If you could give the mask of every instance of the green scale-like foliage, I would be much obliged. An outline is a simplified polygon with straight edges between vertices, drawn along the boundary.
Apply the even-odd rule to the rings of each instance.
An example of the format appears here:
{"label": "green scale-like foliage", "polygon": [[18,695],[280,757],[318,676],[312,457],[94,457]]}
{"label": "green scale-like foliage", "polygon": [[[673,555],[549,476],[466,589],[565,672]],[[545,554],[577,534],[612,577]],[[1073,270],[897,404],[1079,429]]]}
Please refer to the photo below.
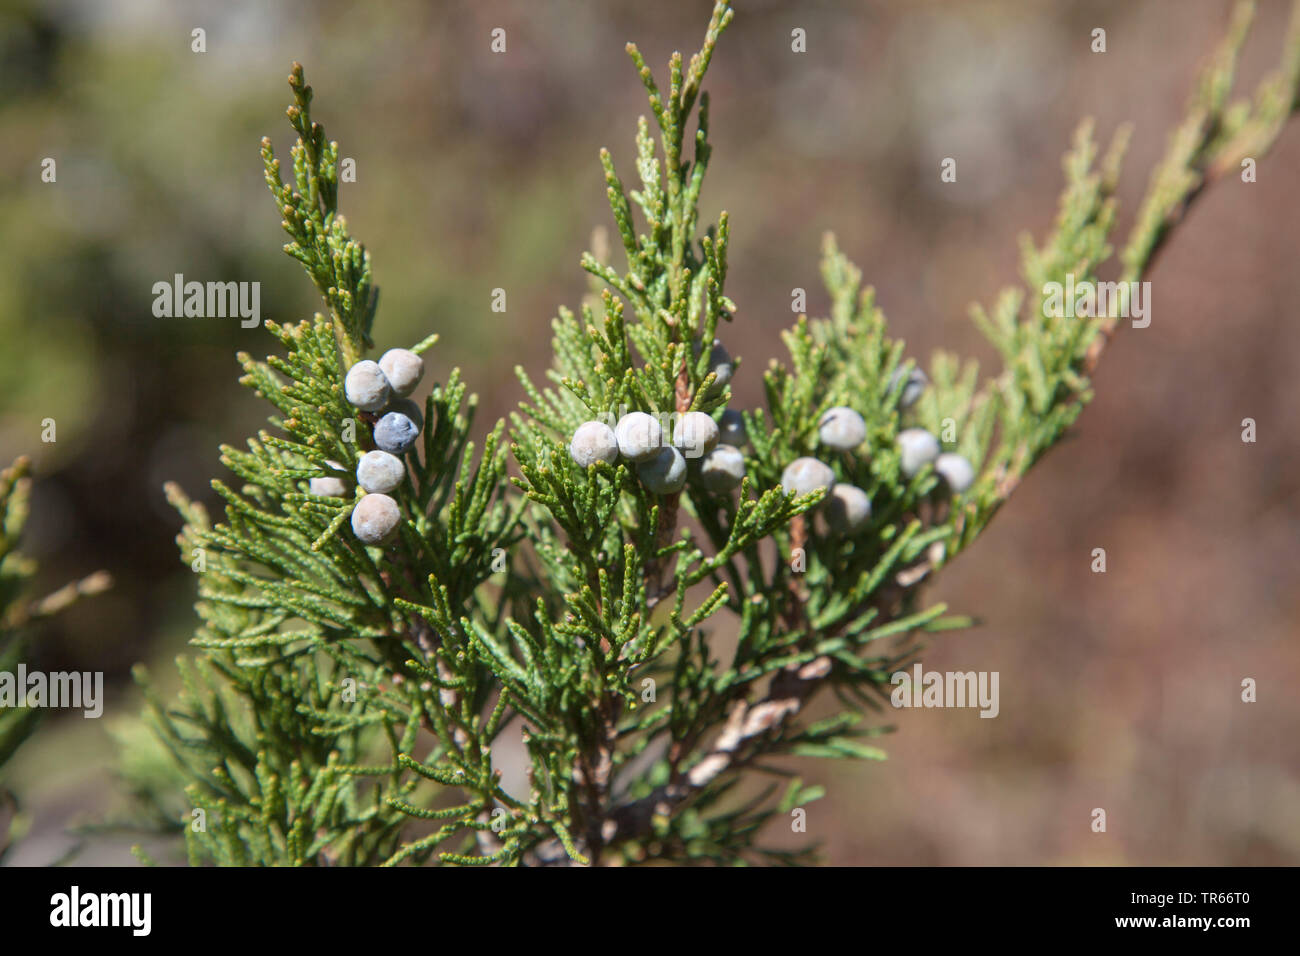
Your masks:
{"label": "green scale-like foliage", "polygon": [[[342,398],[343,373],[369,349],[377,299],[368,257],[337,212],[336,148],[310,118],[311,90],[294,67],[294,183],[283,185],[269,142],[262,143],[268,181],[299,259],[321,292],[329,315],[273,331],[285,355],[244,363],[244,382],[276,407],[270,429],[221,460],[244,484],[213,483],[227,504],[223,524],[171,489],[187,523],[179,541],[186,561],[201,562],[197,662],[181,664],[185,689],[174,704],[153,699],[153,717],[185,772],[191,806],[206,811],[206,826],[185,822],[192,861],[269,864],[674,862],[803,862],[808,852],[767,850],[759,841],[764,823],[822,795],[796,778],[765,789],[747,784],[753,770],[788,778],[778,758],[792,755],[881,759],[870,740],[887,728],[862,720],[886,701],[890,675],[917,656],[923,635],[971,623],[923,600],[921,585],[978,536],[1033,464],[1062,437],[1091,397],[1090,376],[1118,320],[1044,314],[1046,283],[1096,281],[1111,258],[1120,162],[1129,133],[1121,129],[1101,161],[1086,121],[1064,163],[1066,185],[1056,223],[1044,242],[1022,241],[1023,283],[972,314],[1003,364],[987,379],[975,363],[940,351],[925,366],[930,384],[917,404],[900,410],[900,392],[913,366],[856,268],[827,237],[821,262],[830,315],[799,319],[783,336],[789,358],[762,371],[766,407],[745,411],[747,476],[736,494],[713,494],[691,481],[680,494],[653,496],[625,463],[578,467],[566,446],[579,423],[626,412],[721,414],[732,394],[710,371],[709,344],[747,319],[727,295],[728,216],[703,226],[697,208],[711,152],[705,73],[733,9],[717,2],[700,53],[673,56],[662,88],[634,45],[628,47],[651,105],[635,132],[637,189],[627,189],[608,150],[599,155],[625,264],[582,257],[601,294],[553,320],[554,361],[541,388],[519,368],[525,399],[512,417],[508,446],[498,422],[477,459],[468,437],[474,402],[454,371],[428,396],[424,441],[396,495],[404,517],[395,544],[364,548],[347,525],[355,501],[309,494],[309,478],[352,473],[370,427]],[[1189,204],[1209,182],[1266,151],[1295,107],[1300,80],[1300,16],[1292,20],[1280,69],[1263,81],[1253,103],[1228,103],[1236,56],[1249,24],[1250,5],[1240,6],[1156,172],[1119,261],[1122,282],[1140,279]],[[782,468],[804,455],[818,455],[872,499],[872,518],[852,537],[828,527],[821,491],[795,498],[781,491]],[[974,486],[951,496],[929,465],[909,479],[901,473],[897,437],[904,427],[924,427],[976,466]],[[818,419],[839,404],[863,414],[868,437],[858,450],[830,455],[818,446]],[[491,747],[508,726],[523,736],[530,764],[528,793],[504,792]],[[812,722],[804,705],[825,689],[841,706]],[[737,637],[726,653],[715,637],[724,621]]]}
{"label": "green scale-like foliage", "polygon": [[[343,399],[342,374],[369,345],[376,298],[367,255],[337,211],[336,148],[309,115],[311,91],[295,66],[289,117],[300,138],[293,151],[295,187],[283,184],[269,142],[262,143],[268,181],[292,241],[284,248],[305,265],[331,312],[291,327],[266,323],[285,351],[260,363],[242,354],[243,381],[278,412],[245,450],[222,447],[222,462],[243,484],[212,483],[226,503],[224,523],[213,524],[204,510],[170,485],[168,495],[187,521],[178,543],[199,576],[198,662],[180,661],[184,690],[175,706],[151,698],[152,712],[166,744],[185,768],[190,802],[204,814],[185,821],[191,860],[235,864],[309,863],[366,864],[469,850],[481,815],[500,797],[487,749],[500,724],[482,711],[499,695],[474,643],[457,626],[435,628],[432,622],[472,618],[488,632],[503,632],[500,596],[512,587],[507,576],[487,588],[495,554],[514,544],[516,519],[499,495],[506,465],[499,422],[478,457],[469,436],[475,403],[456,370],[426,398],[423,442],[395,496],[404,510],[397,541],[390,549],[366,548],[351,534],[348,522],[355,500],[309,494],[310,477],[349,477],[370,442],[370,422]],[[432,813],[413,804],[425,779],[457,785],[467,796]],[[445,821],[417,844],[402,841],[412,817]],[[413,349],[424,353],[437,339],[432,335]]]}

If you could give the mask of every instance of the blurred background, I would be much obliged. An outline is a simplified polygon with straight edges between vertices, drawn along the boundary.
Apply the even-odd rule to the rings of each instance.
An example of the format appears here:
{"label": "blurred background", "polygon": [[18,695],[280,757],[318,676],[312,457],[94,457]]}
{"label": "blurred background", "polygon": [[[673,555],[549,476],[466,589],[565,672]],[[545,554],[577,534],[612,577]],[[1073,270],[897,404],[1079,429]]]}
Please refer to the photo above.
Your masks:
{"label": "blurred background", "polygon": [[[375,342],[382,349],[442,334],[428,361],[436,379],[458,364],[481,397],[483,431],[522,397],[511,367],[545,370],[556,306],[578,304],[588,285],[577,263],[596,226],[610,226],[597,150],[608,145],[625,178],[632,177],[635,119],[647,106],[622,44],[633,38],[661,74],[670,51],[697,49],[710,4],[488,0],[443,3],[4,1],[0,23],[0,461],[32,454],[37,476],[27,549],[41,561],[41,593],[101,567],[113,572],[116,588],[74,608],[36,634],[30,667],[104,671],[110,696],[103,720],[53,716],[2,773],[33,815],[11,863],[46,864],[77,846],[68,828],[112,819],[123,810],[115,739],[138,734],[131,665],[143,660],[164,684],[192,629],[193,578],[172,541],[181,524],[160,491],[168,478],[210,503],[219,442],[242,444],[268,412],[237,380],[236,350],[267,354],[271,337],[234,319],[154,318],[152,285],[161,280],[260,281],[262,317],[294,322],[321,308],[310,282],[287,256],[257,150],[265,133],[288,162],[287,69],[297,58],[316,91],[315,116],[358,170],[339,200],[383,288]],[[1198,203],[1153,272],[1152,326],[1120,333],[1096,377],[1097,398],[1068,440],[1034,471],[971,554],[957,560],[929,591],[983,625],[933,642],[927,669],[999,671],[1002,713],[988,721],[972,710],[899,711],[884,764],[807,764],[805,777],[826,782],[828,798],[809,807],[808,830],[837,864],[1275,864],[1300,862],[1300,588],[1296,587],[1300,540],[1300,325],[1296,320],[1300,123],[1291,124],[1250,185],[1229,177]],[[817,269],[820,235],[830,229],[862,269],[912,356],[943,347],[993,360],[966,315],[1017,279],[1017,236],[1051,226],[1063,155],[1078,119],[1093,115],[1103,142],[1123,120],[1137,125],[1123,176],[1120,239],[1202,59],[1222,33],[1229,4],[1215,0],[1127,2],[792,3],[743,0],[709,72],[715,150],[702,211],[732,214],[729,294],[741,308],[730,346],[748,362],[733,387],[741,405],[761,399],[760,372],[790,321],[791,289],[807,288],[811,315],[827,311]],[[1247,93],[1276,60],[1288,5],[1264,1],[1241,66],[1238,91]],[[126,837],[86,840],[83,863],[129,862]],[[942,158],[958,159],[957,183],[939,183]],[[1108,811],[1108,833],[1090,832],[1092,808]],[[1090,573],[1094,547],[1107,549],[1108,573]],[[1259,681],[1258,703],[1240,702],[1245,677]],[[1094,27],[1107,29],[1107,52],[1089,51]],[[489,52],[493,28],[506,29],[507,52]],[[1258,422],[1258,443],[1241,442],[1244,417]],[[790,52],[793,28],[806,30],[807,53]],[[492,289],[507,290],[507,312],[490,311]],[[56,419],[57,442],[40,441],[44,418]],[[194,28],[206,30],[206,53],[190,52]],[[43,159],[56,160],[57,181],[42,182]]]}

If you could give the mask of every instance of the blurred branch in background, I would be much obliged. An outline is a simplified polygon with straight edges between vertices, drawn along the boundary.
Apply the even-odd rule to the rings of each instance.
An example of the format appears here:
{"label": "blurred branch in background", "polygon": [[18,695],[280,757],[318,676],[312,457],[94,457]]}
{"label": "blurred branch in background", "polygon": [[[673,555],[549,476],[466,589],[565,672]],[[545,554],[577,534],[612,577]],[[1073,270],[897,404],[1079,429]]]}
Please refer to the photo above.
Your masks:
{"label": "blurred branch in background", "polygon": [[[27,518],[31,488],[29,459],[21,458],[0,472],[0,672],[11,680],[25,653],[24,628],[35,620],[55,614],[82,598],[103,592],[112,585],[111,576],[102,571],[69,585],[42,599],[33,600],[25,594],[29,581],[36,569],[35,562],[23,556],[18,550]],[[0,781],[6,763],[23,743],[32,735],[44,712],[34,706],[16,706],[7,699],[0,708]],[[25,826],[16,795],[0,785],[0,862]],[[28,688],[17,685],[14,690],[25,698]]]}

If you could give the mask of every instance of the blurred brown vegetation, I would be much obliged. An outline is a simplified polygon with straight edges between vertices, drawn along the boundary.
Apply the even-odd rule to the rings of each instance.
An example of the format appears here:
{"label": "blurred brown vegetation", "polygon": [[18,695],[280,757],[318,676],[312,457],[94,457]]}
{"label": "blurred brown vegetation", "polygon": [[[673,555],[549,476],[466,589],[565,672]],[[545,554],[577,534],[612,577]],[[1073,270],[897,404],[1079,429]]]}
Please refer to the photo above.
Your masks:
{"label": "blurred brown vegetation", "polygon": [[[218,442],[241,443],[267,411],[237,383],[236,350],[266,354],[270,338],[233,320],[153,318],[151,285],[169,279],[260,281],[263,317],[295,321],[320,308],[310,284],[287,256],[257,155],[263,133],[287,156],[285,72],[297,58],[317,92],[317,117],[358,169],[340,200],[357,236],[371,249],[382,294],[375,340],[382,349],[441,332],[430,362],[436,378],[459,364],[481,398],[483,430],[521,397],[511,368],[547,366],[550,316],[587,289],[577,258],[609,216],[596,151],[605,145],[630,176],[634,122],[646,105],[622,44],[635,38],[653,65],[698,42],[708,5],[696,2],[181,3],[7,2],[0,16],[0,460],[32,453],[38,476],[29,541],[47,588],[105,566],[119,583],[44,630],[33,657],[44,669],[104,669],[115,693],[104,720],[52,719],[5,772],[34,814],[35,831],[14,862],[45,863],[72,843],[63,828],[115,812],[111,732],[139,708],[127,670],[142,659],[163,677],[192,629],[193,579],[172,544],[179,522],[161,498],[165,478],[200,496],[219,474]],[[947,569],[930,594],[983,621],[980,629],[935,640],[927,668],[1001,672],[1001,715],[986,721],[970,710],[899,712],[885,764],[805,766],[830,792],[809,810],[809,831],[836,864],[1294,863],[1300,859],[1299,557],[1300,553],[1300,327],[1297,323],[1300,129],[1291,127],[1250,185],[1229,178],[1200,201],[1153,272],[1152,326],[1122,332],[1096,378],[1097,398],[1069,440],[1038,467],[975,549]],[[1214,0],[1053,4],[1037,2],[797,3],[743,1],[710,71],[715,151],[703,203],[732,215],[730,294],[741,310],[728,344],[748,362],[734,387],[739,405],[761,400],[760,372],[790,321],[791,289],[808,288],[811,314],[826,310],[816,269],[820,234],[833,229],[915,356],[939,346],[993,360],[967,320],[967,307],[1017,279],[1017,235],[1048,228],[1061,180],[1059,161],[1079,117],[1094,116],[1103,140],[1124,120],[1137,126],[1120,195],[1130,215],[1202,60],[1222,31],[1228,4]],[[1241,93],[1274,64],[1287,5],[1265,1],[1241,66]],[[122,861],[125,842],[92,845],[85,862]],[[1239,702],[1243,677],[1259,680],[1259,703]],[[939,162],[958,158],[958,182],[940,184]],[[507,29],[508,53],[489,53],[489,31]],[[1109,833],[1089,831],[1091,808],[1107,809]],[[1090,573],[1092,548],[1107,549],[1109,573]],[[1107,28],[1108,52],[1090,53],[1090,30]],[[790,30],[807,30],[808,53],[790,53]],[[1241,443],[1242,418],[1258,421],[1259,443]],[[56,418],[58,442],[40,443],[41,419]],[[207,30],[207,53],[189,52],[193,27]],[[490,312],[491,289],[507,290],[508,312]],[[57,160],[57,183],[40,181],[42,158]]]}

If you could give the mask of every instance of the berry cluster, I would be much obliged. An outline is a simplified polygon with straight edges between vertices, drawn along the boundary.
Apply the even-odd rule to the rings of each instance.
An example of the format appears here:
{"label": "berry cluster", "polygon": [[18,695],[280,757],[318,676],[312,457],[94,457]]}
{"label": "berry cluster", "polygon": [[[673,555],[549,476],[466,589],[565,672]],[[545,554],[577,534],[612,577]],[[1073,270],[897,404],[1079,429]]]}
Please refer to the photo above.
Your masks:
{"label": "berry cluster", "polygon": [[[348,370],[343,384],[347,402],[372,418],[372,435],[376,448],[362,455],[356,468],[356,482],[365,493],[352,510],[351,524],[356,537],[366,545],[380,545],[393,534],[400,520],[400,509],[390,494],[400,485],[406,474],[406,467],[401,457],[412,448],[423,427],[423,416],[417,404],[407,397],[417,386],[424,374],[423,358],[407,349],[390,349],[376,362],[368,360],[359,361]],[[346,496],[348,488],[339,477],[312,478],[310,485],[311,494]],[[327,463],[342,471],[342,466],[335,462]]]}
{"label": "berry cluster", "polygon": [[[871,516],[871,503],[868,494],[859,487],[836,482],[831,466],[813,457],[801,457],[790,463],[782,472],[782,487],[787,495],[806,495],[818,489],[827,489],[827,511],[832,527],[847,533],[862,527]],[[838,406],[827,410],[818,422],[819,444],[832,451],[849,452],[859,447],[867,438],[867,423],[857,411],[845,406]]]}
{"label": "berry cluster", "polygon": [[[724,410],[719,420],[704,412],[694,411],[673,415],[669,442],[665,443],[665,428],[658,417],[644,412],[632,412],[625,415],[612,427],[604,421],[593,420],[585,422],[576,429],[569,447],[570,457],[581,467],[586,468],[600,462],[612,465],[622,458],[634,466],[637,476],[648,490],[657,495],[668,495],[681,491],[690,473],[706,490],[724,492],[738,487],[745,475],[745,463],[740,449],[747,439],[743,419],[739,412]],[[715,339],[710,355],[710,370],[715,377],[711,390],[719,389],[731,379],[732,361],[722,344]]]}
{"label": "berry cluster", "polygon": [[[741,450],[748,441],[742,414],[725,408],[718,419],[698,410],[675,416],[669,443],[665,442],[665,429],[658,416],[636,411],[622,416],[613,427],[600,420],[585,421],[574,432],[568,450],[573,461],[584,469],[600,462],[613,466],[621,459],[635,466],[636,475],[650,492],[663,496],[681,491],[689,475],[710,492],[727,492],[739,486],[747,471]],[[827,489],[826,510],[831,526],[848,534],[864,526],[872,514],[870,496],[860,487],[836,482],[832,467],[817,458],[804,456],[792,461],[782,472],[781,484],[786,495],[805,495],[819,489]],[[956,453],[942,453],[938,439],[923,428],[906,428],[898,436],[901,472],[910,480],[931,464],[953,494],[963,493],[974,483],[974,469],[968,460]],[[867,440],[868,428],[862,415],[846,405],[827,409],[818,422],[818,444],[833,452],[853,452]],[[901,410],[915,405],[929,383],[923,370],[898,368],[889,379],[887,393],[896,394]],[[733,361],[720,341],[714,340],[710,356],[710,370],[714,376],[711,395],[731,380]]]}
{"label": "berry cluster", "polygon": [[[790,463],[782,473],[782,487],[787,494],[804,495],[819,489],[827,489],[826,507],[828,520],[833,528],[844,533],[850,533],[862,527],[871,517],[871,501],[866,492],[855,486],[837,483],[829,465],[813,457],[801,457]],[[974,468],[966,458],[956,453],[942,453],[939,440],[926,429],[913,427],[902,430],[897,437],[901,473],[908,479],[914,478],[928,465],[932,465],[951,493],[960,494],[971,488],[975,477]],[[867,424],[859,412],[844,406],[837,406],[826,411],[818,422],[818,439],[821,446],[837,453],[856,450],[867,438]],[[892,374],[887,386],[888,394],[898,393],[898,404],[903,409],[909,408],[919,400],[929,381],[923,372],[913,368],[905,377],[901,367]]]}

